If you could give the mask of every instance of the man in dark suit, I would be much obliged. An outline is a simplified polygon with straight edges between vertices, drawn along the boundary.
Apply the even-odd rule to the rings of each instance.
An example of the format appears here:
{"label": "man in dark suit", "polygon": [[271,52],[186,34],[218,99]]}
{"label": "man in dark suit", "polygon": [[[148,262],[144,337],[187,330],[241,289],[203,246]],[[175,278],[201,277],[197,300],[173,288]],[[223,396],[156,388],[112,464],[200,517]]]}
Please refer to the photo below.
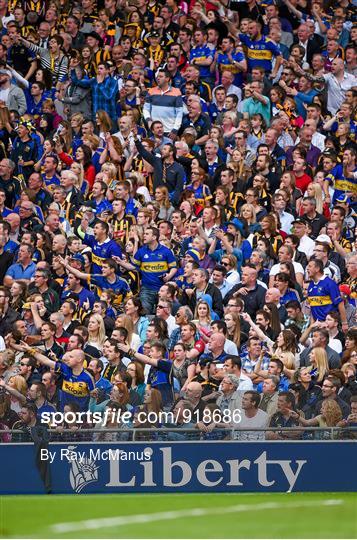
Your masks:
{"label": "man in dark suit", "polygon": [[305,57],[302,59],[307,62],[311,65],[313,55],[321,52],[323,44],[322,38],[316,34],[313,33],[313,29],[310,25],[304,23],[299,26],[297,33],[294,39],[294,44],[298,44],[305,48]]}

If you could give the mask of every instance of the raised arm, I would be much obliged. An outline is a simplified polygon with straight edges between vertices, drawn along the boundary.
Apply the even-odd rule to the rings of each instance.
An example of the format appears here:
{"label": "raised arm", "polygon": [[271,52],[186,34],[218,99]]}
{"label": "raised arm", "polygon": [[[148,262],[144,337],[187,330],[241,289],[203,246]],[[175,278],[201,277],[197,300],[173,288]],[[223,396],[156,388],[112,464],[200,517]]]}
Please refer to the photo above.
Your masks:
{"label": "raised arm", "polygon": [[65,259],[58,255],[57,259],[69,272],[79,279],[83,279],[85,280],[90,279],[91,275],[91,274],[83,272],[71,266]]}
{"label": "raised arm", "polygon": [[259,326],[255,324],[248,313],[242,313],[242,318],[247,322],[262,341],[266,342],[269,348],[272,349],[274,342],[265,334],[264,333]]}
{"label": "raised arm", "polygon": [[303,13],[299,10],[288,0],[282,0],[286,5],[289,11],[292,12],[300,21],[303,17]]}
{"label": "raised arm", "polygon": [[132,349],[127,345],[120,343],[121,344],[118,343],[117,347],[123,352],[128,355],[132,358],[134,358],[146,364],[150,365],[156,368],[158,364],[158,360],[153,359],[150,357],[146,355],[139,353]]}
{"label": "raised arm", "polygon": [[8,65],[6,65],[6,69],[10,70],[12,75],[21,86],[27,89],[29,88],[30,84],[25,78],[12,67]]}
{"label": "raised arm", "polygon": [[36,349],[31,347],[27,344],[25,342],[21,341],[20,345],[22,352],[29,354],[42,364],[52,369],[54,369],[57,363],[53,360],[51,360],[46,356]]}
{"label": "raised arm", "polygon": [[0,388],[2,388],[6,390],[6,391],[17,399],[23,404],[27,402],[26,397],[14,388],[7,384],[5,382],[3,379],[0,379]]}

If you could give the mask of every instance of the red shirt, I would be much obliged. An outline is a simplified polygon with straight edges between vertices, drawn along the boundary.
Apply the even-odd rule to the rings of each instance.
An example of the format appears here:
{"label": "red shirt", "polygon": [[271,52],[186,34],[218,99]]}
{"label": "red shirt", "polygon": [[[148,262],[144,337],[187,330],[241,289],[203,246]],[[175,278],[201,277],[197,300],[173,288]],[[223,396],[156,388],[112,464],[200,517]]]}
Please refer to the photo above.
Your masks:
{"label": "red shirt", "polygon": [[312,178],[308,175],[305,172],[302,176],[298,177],[295,174],[296,187],[304,194],[308,186],[312,181]]}

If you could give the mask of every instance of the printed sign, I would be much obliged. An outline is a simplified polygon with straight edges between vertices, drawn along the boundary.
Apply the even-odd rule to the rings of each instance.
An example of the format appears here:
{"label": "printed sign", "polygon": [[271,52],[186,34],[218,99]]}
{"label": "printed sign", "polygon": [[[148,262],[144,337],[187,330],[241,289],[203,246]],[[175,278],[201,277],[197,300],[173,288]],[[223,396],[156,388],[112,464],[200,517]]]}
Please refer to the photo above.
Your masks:
{"label": "printed sign", "polygon": [[[71,444],[51,444],[41,450],[40,468],[42,475],[48,466],[51,474],[52,493],[166,492],[206,492],[233,492],[354,491],[357,484],[357,471],[355,465],[357,441],[331,442],[285,442],[240,443],[232,442],[164,443],[130,443],[126,442],[90,444],[85,443]],[[35,447],[30,444],[1,444],[0,449],[0,494],[44,493],[39,470],[35,463]],[[331,466],[338,459],[350,473],[341,475],[339,468]]]}

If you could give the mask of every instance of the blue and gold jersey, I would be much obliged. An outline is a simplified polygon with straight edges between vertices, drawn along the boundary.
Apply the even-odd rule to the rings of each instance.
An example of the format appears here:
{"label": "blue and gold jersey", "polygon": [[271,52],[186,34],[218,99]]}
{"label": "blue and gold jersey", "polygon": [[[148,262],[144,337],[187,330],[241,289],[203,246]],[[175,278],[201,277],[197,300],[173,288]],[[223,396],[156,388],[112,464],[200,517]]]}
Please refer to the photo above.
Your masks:
{"label": "blue and gold jersey", "polygon": [[174,397],[173,388],[173,384],[172,371],[173,363],[169,360],[162,359],[158,361],[157,367],[152,366],[149,372],[147,382],[151,387],[156,389],[160,391],[162,397],[163,405],[167,405],[173,402]]}
{"label": "blue and gold jersey", "polygon": [[347,193],[353,193],[354,196],[357,196],[357,180],[354,178],[345,178],[343,171],[343,165],[339,164],[333,168],[331,172],[324,178],[331,183],[334,188],[334,191],[332,203],[335,204],[338,197]]}
{"label": "blue and gold jersey", "polygon": [[[232,63],[231,62],[226,53],[220,52],[217,58],[217,65],[221,80],[221,75],[223,71],[230,71],[234,75],[234,79],[233,84],[241,88],[243,81],[243,75],[242,71],[238,68],[236,64]],[[238,62],[242,62],[245,58],[244,54],[239,51],[234,52],[233,50],[232,55],[233,61]]]}
{"label": "blue and gold jersey", "polygon": [[74,375],[72,369],[62,362],[56,362],[55,369],[55,373],[61,375],[62,383],[60,395],[60,408],[62,412],[65,405],[71,403],[77,403],[81,411],[85,411],[88,409],[90,394],[95,388],[94,378],[84,369],[79,375]]}
{"label": "blue and gold jersey", "polygon": [[85,234],[84,239],[85,244],[92,248],[92,270],[94,274],[100,274],[102,269],[103,264],[105,259],[110,259],[113,255],[120,257],[122,256],[122,251],[120,247],[114,240],[108,239],[104,242],[100,243],[95,240],[94,236]]}
{"label": "blue and gold jersey", "polygon": [[268,38],[263,37],[259,40],[251,40],[249,36],[243,34],[239,34],[239,38],[244,46],[247,48],[246,52],[248,67],[248,72],[257,67],[262,67],[267,72],[271,72],[272,68],[272,60],[274,56],[281,56],[281,52],[277,45],[276,45]]}
{"label": "blue and gold jersey", "polygon": [[115,292],[115,297],[113,303],[114,307],[120,307],[126,299],[133,295],[128,284],[123,278],[117,277],[115,283],[109,283],[107,279],[101,275],[91,275],[90,279],[90,283],[96,287],[96,293],[99,298],[104,289],[105,290],[111,289]]}
{"label": "blue and gold jersey", "polygon": [[137,266],[140,271],[142,279],[142,286],[151,288],[158,291],[163,284],[162,277],[172,269],[177,267],[176,260],[172,251],[168,248],[160,244],[159,243],[155,250],[151,250],[145,245],[139,248],[132,260],[133,264]]}
{"label": "blue and gold jersey", "polygon": [[[193,47],[190,52],[190,63],[195,63],[194,60],[206,60],[210,57],[213,59],[215,51],[211,49],[206,45],[201,46],[203,47]],[[206,78],[207,77],[211,77],[212,75],[210,71],[210,65],[204,66],[197,64],[196,65],[199,69],[200,73],[200,77]]]}
{"label": "blue and gold jersey", "polygon": [[328,277],[325,277],[317,282],[311,281],[308,288],[308,301],[310,305],[312,317],[316,320],[324,322],[329,312],[336,311],[338,305],[342,300],[338,286],[335,281]]}

